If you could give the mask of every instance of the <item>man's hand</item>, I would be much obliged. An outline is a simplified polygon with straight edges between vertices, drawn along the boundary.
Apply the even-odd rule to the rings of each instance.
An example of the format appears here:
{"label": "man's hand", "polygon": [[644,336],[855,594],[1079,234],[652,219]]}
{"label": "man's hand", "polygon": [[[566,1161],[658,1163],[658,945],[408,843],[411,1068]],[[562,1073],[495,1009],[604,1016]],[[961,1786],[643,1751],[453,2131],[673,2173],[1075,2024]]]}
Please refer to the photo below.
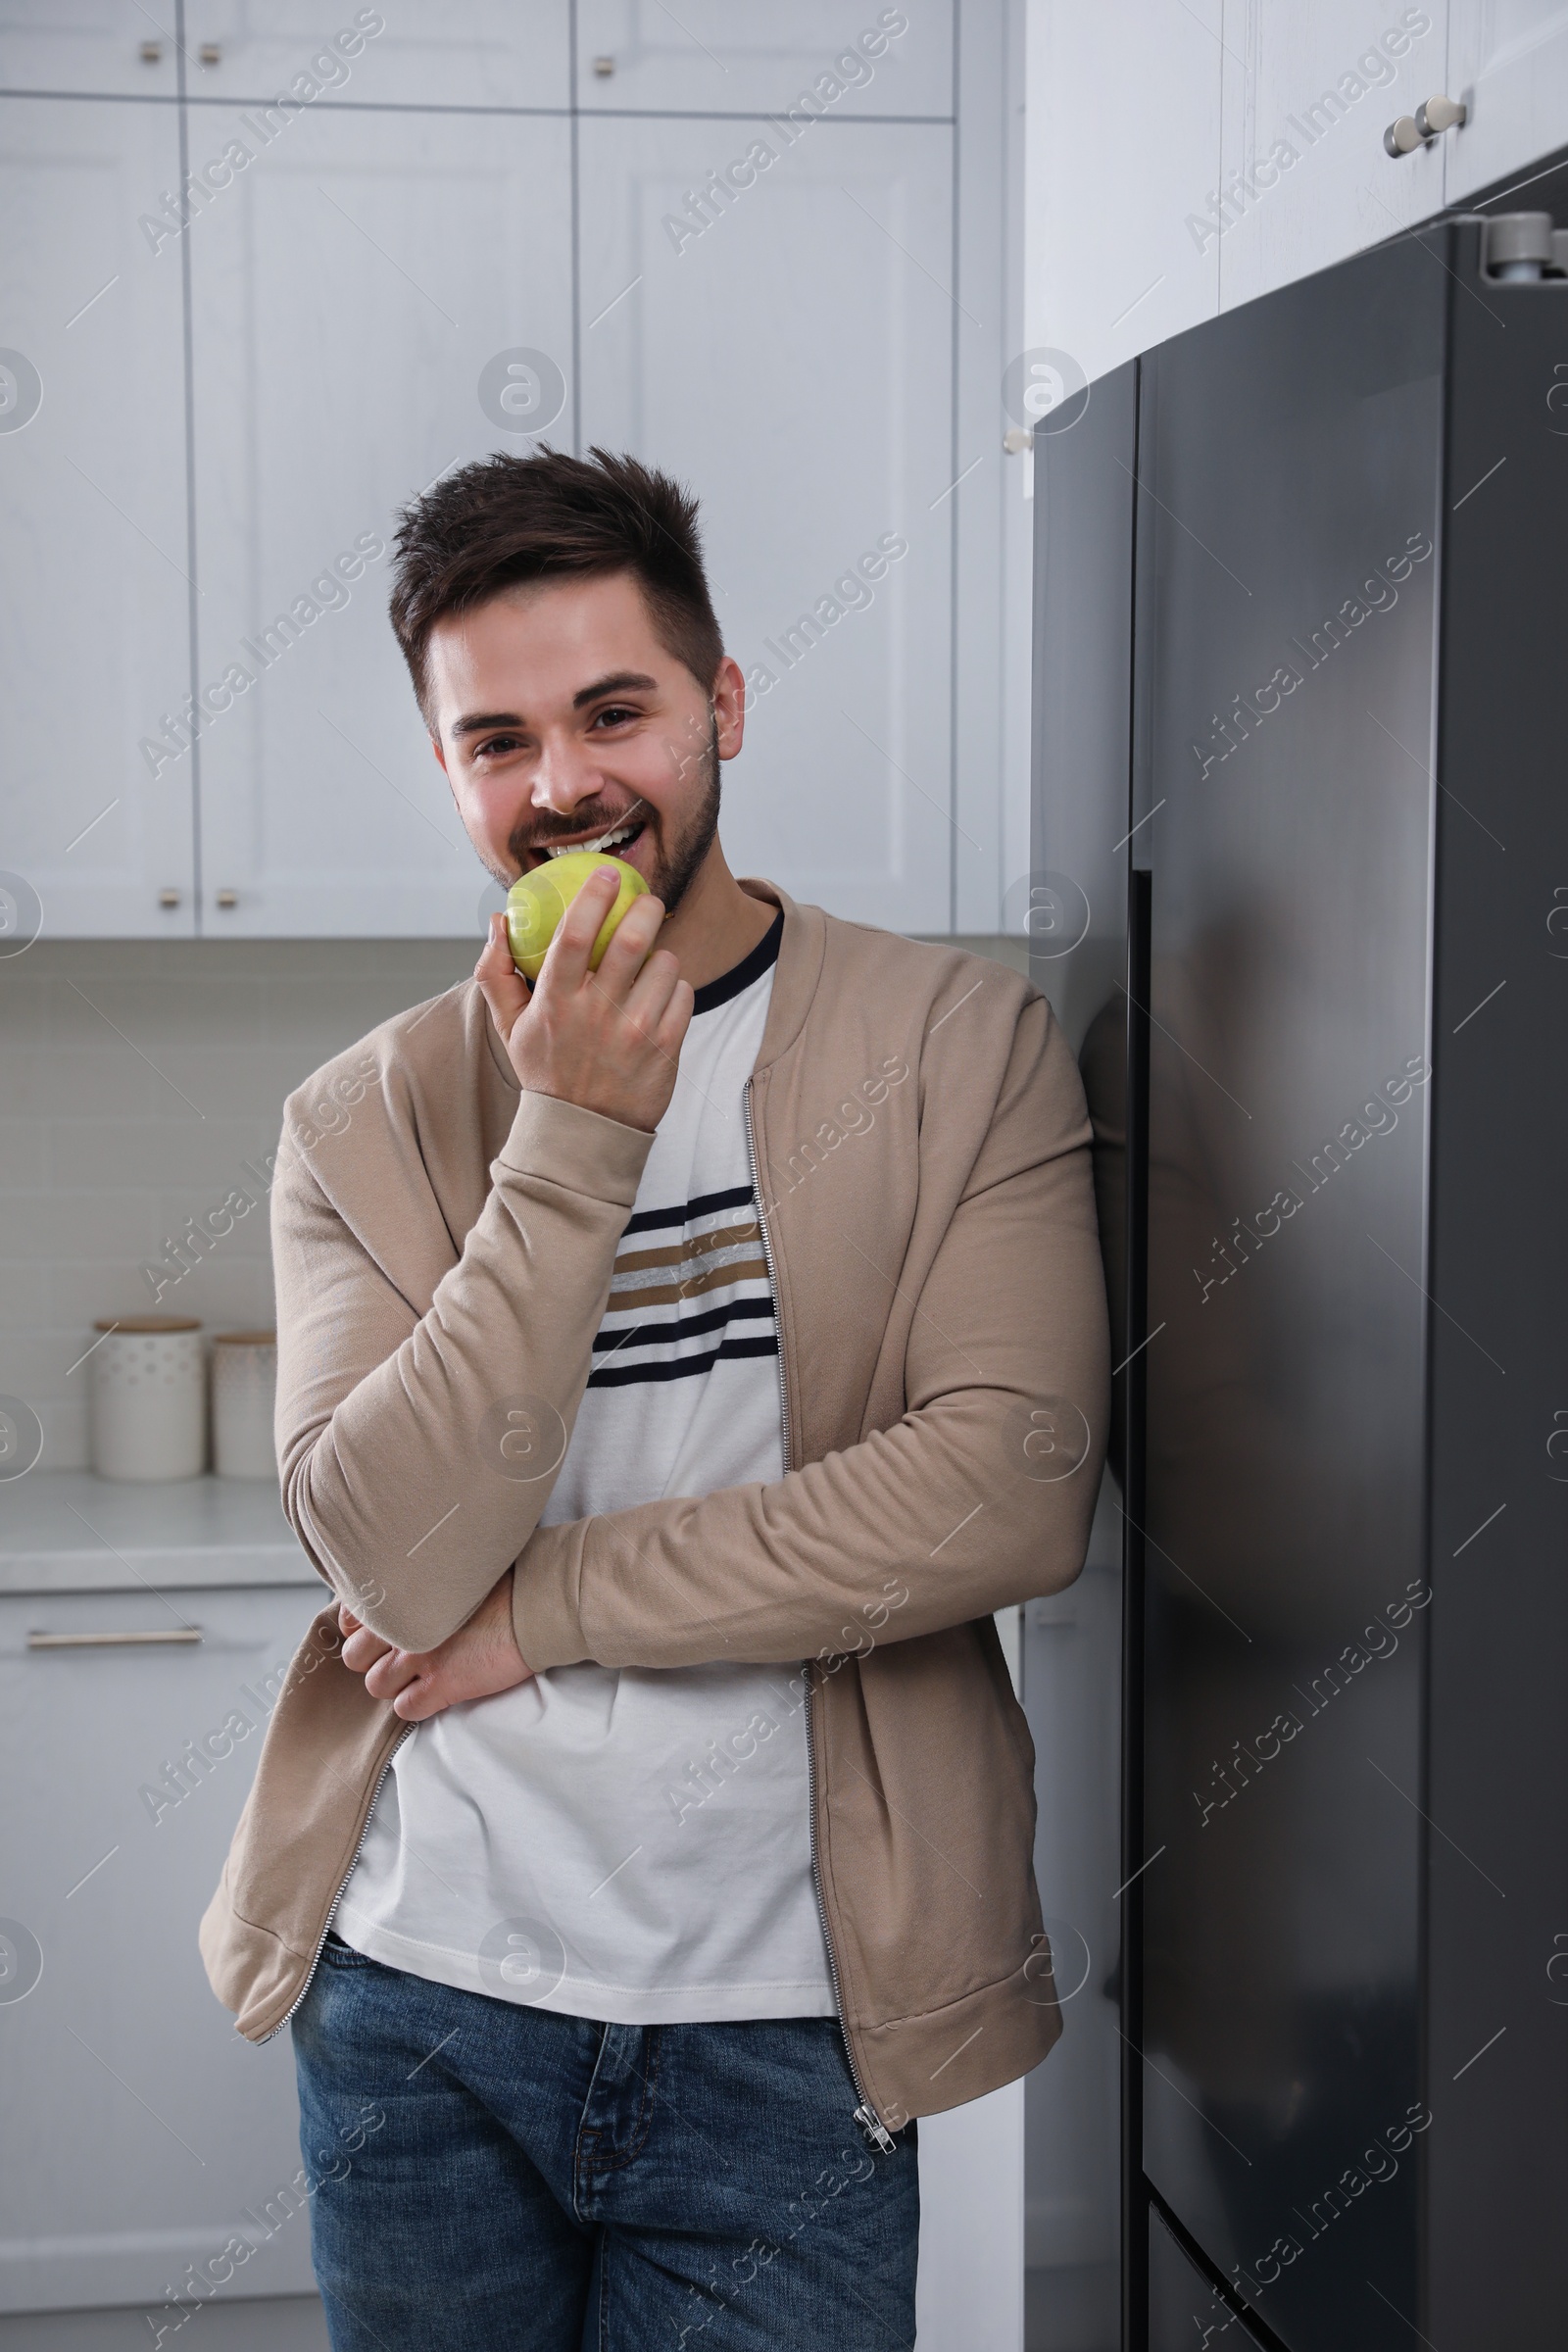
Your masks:
{"label": "man's hand", "polygon": [[615,896],[617,878],[607,868],[590,876],[561,920],[532,992],[514,966],[503,915],[491,916],[490,937],[474,970],[521,1089],[556,1097],[649,1133],[655,1132],[674,1091],[680,1048],[692,1015],[694,997],[673,954],[654,948],[665,909],[652,895],[638,896],[617,926],[597,972],[589,969],[589,955]]}
{"label": "man's hand", "polygon": [[340,1656],[352,1671],[364,1674],[367,1690],[374,1697],[392,1697],[395,1712],[406,1721],[420,1722],[459,1702],[485,1697],[514,1687],[533,1677],[517,1648],[512,1621],[513,1572],[509,1570],[463,1627],[432,1652],[413,1654],[391,1647],[342,1604],[338,1625],[346,1638]]}

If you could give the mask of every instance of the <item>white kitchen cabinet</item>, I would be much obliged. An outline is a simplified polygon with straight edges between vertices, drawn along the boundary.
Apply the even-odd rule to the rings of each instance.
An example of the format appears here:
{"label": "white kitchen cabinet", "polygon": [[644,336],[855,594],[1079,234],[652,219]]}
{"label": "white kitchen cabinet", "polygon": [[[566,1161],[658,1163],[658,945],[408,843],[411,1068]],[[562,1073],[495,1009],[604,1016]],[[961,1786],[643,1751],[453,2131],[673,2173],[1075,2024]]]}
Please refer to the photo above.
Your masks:
{"label": "white kitchen cabinet", "polygon": [[[571,446],[570,133],[563,119],[343,110],[302,114],[190,225],[198,578],[197,673],[212,711],[200,740],[204,926],[206,935],[475,936],[485,876],[465,837],[419,718],[385,611],[395,509],[459,463],[531,440],[497,423],[480,403],[480,374],[499,353],[540,351],[556,366],[564,410],[529,420]],[[243,117],[207,107],[193,114],[193,139],[216,155],[246,130]]]}
{"label": "white kitchen cabinet", "polygon": [[134,0],[0,0],[0,90],[173,98],[178,81],[173,6],[159,9],[153,18]]}
{"label": "white kitchen cabinet", "polygon": [[1440,210],[1445,200],[1443,141],[1395,160],[1383,147],[1386,127],[1446,87],[1447,0],[1400,7],[1388,0],[1317,0],[1305,10],[1294,0],[1225,0],[1220,62],[1224,85],[1221,169],[1216,181],[1205,176],[1186,210],[1219,259],[1220,307],[1229,308],[1315,271],[1415,224]]}
{"label": "white kitchen cabinet", "polygon": [[333,105],[375,105],[565,108],[569,103],[569,10],[559,0],[464,0],[459,8],[397,0],[384,7],[338,0],[328,8],[298,0],[184,0],[188,96],[244,105],[292,93],[306,108],[315,104],[312,83]]}
{"label": "white kitchen cabinet", "polygon": [[1218,240],[1203,240],[1189,227],[1186,215],[1202,209],[1220,167],[1221,0],[1184,0],[1180,7],[1082,6],[1079,0],[1028,0],[1024,321],[1028,347],[1068,354],[1090,380],[1218,310]]}
{"label": "white kitchen cabinet", "polygon": [[577,100],[583,108],[726,115],[784,112],[812,91],[824,112],[876,117],[948,117],[954,110],[954,0],[906,0],[892,8],[880,0],[798,0],[786,11],[767,0],[687,0],[676,16],[656,0],[579,0],[577,11]]}
{"label": "white kitchen cabinet", "polygon": [[[1446,166],[1446,202],[1456,206],[1493,181],[1528,168],[1538,158],[1568,143],[1568,7],[1559,0],[1449,0],[1448,94],[1466,104],[1468,120],[1439,140]],[[1538,200],[1526,187],[1511,202],[1528,210]]]}
{"label": "white kitchen cabinet", "polygon": [[582,442],[629,448],[686,480],[701,499],[706,552],[724,642],[751,680],[745,752],[724,773],[726,849],[738,871],[763,874],[843,915],[915,932],[948,928],[952,862],[952,484],[960,468],[953,460],[952,133],[943,125],[816,123],[760,169],[702,224],[686,193],[747,159],[763,128],[758,122],[584,120],[579,126]]}
{"label": "white kitchen cabinet", "polygon": [[46,933],[186,937],[192,928],[191,779],[182,762],[167,761],[156,775],[139,747],[188,690],[191,594],[186,493],[182,300],[178,256],[153,252],[138,219],[178,176],[178,120],[173,106],[40,98],[0,100],[0,206],[6,224],[0,279],[0,501],[6,558],[0,580],[0,769],[5,801],[0,865],[22,874],[41,901]]}
{"label": "white kitchen cabinet", "polygon": [[[0,1971],[0,2312],[135,2305],[157,2315],[189,2265],[206,2266],[237,2234],[256,2248],[220,2297],[300,2294],[311,2289],[307,2212],[266,2211],[301,2165],[290,2039],[285,2034],[259,2049],[241,2040],[206,1983],[195,1937],[251,1778],[277,1680],[322,1595],[302,1559],[294,1586],[157,1592],[122,1574],[122,1589],[0,1596],[0,1750],[7,1800]],[[37,1634],[162,1636],[150,1643],[30,1648]],[[183,1760],[184,1793],[167,1777]],[[169,1640],[196,1628],[200,1642]]]}

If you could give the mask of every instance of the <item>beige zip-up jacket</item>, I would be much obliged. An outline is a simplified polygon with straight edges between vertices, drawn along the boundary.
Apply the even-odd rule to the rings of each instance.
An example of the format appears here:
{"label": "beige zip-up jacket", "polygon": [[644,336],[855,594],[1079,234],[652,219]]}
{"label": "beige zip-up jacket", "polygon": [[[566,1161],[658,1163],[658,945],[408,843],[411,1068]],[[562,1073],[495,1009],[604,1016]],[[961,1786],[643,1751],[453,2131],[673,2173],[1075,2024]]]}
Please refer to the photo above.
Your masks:
{"label": "beige zip-up jacket", "polygon": [[[996,1609],[1061,1589],[1082,1567],[1107,1422],[1107,1336],[1084,1101],[1073,1057],[1043,998],[1005,966],[836,920],[756,881],[749,892],[785,909],[767,1028],[746,1102],[763,1238],[778,1306],[786,1476],[544,1530],[536,1526],[578,1406],[651,1137],[518,1084],[472,982],[386,1023],[290,1098],[272,1200],[279,1339],[277,1432],[285,1509],[301,1544],[336,1595],[395,1645],[423,1651],[453,1634],[513,1563],[514,1632],[530,1666],[807,1662],[813,1858],[847,2047],[871,2134],[973,2098],[1034,2067],[1061,2031],[1033,1873],[1033,1748],[991,1618]],[[249,2038],[267,2038],[301,2001],[404,1723],[340,1662],[335,1599],[318,1618],[289,1670],[201,1942],[211,1982]]]}

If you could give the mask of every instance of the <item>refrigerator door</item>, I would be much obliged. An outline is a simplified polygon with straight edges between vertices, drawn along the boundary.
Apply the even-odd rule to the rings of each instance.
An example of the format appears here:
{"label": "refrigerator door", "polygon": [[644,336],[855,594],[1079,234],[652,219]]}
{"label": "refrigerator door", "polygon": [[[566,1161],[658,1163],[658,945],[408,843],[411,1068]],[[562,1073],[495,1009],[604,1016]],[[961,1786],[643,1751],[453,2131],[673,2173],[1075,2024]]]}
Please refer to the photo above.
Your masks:
{"label": "refrigerator door", "polygon": [[1137,837],[1151,869],[1145,1821],[1143,2014],[1144,2168],[1171,2210],[1281,2339],[1301,2352],[1388,2345],[1395,2304],[1416,2308],[1421,1838],[1426,1190],[1435,680],[1445,271],[1436,252],[1408,241],[1229,315],[1154,353],[1142,367],[1135,813],[1155,809]]}

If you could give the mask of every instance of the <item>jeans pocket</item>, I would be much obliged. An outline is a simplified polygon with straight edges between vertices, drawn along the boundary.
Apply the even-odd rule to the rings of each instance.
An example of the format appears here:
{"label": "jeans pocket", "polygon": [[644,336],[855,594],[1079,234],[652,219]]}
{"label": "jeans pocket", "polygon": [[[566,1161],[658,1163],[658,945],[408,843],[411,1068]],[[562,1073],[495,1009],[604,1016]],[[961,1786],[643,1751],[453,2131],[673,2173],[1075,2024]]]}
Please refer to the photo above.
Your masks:
{"label": "jeans pocket", "polygon": [[370,1958],[346,1942],[333,1931],[329,1931],[322,1945],[319,1957],[322,1964],[341,1969],[369,1969],[376,1965]]}

